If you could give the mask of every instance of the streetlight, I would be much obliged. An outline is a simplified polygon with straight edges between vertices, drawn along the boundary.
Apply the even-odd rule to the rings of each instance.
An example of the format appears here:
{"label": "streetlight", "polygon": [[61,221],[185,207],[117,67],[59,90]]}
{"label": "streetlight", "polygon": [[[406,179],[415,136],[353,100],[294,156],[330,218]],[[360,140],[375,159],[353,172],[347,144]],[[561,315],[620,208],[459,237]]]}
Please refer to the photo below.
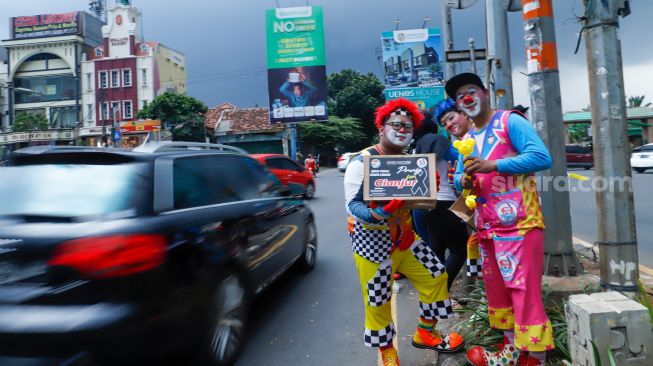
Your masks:
{"label": "streetlight", "polygon": [[430,19],[430,17],[429,16],[425,16],[424,21],[421,28],[424,29],[427,23]]}
{"label": "streetlight", "polygon": [[399,26],[399,24],[401,21],[400,19],[396,19],[395,22],[396,26],[395,30],[398,30]]}

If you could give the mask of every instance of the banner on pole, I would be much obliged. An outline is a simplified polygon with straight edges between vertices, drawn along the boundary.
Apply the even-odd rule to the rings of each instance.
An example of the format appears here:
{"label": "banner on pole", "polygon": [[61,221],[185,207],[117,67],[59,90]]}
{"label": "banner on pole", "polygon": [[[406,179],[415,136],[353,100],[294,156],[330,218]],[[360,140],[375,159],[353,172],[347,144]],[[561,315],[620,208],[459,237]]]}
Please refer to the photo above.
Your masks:
{"label": "banner on pole", "polygon": [[322,7],[301,7],[268,9],[266,13],[268,83],[270,118],[271,123],[282,122],[301,122],[315,120],[328,120],[328,114],[326,102],[327,96],[327,83],[325,61],[324,39]]}

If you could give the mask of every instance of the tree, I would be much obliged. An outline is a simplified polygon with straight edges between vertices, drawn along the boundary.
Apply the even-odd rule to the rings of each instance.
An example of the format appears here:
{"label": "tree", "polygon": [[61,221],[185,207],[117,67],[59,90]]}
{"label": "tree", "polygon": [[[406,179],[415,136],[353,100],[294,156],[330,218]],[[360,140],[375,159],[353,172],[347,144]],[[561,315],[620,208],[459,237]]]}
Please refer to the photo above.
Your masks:
{"label": "tree", "polygon": [[589,123],[571,123],[568,128],[569,138],[570,142],[579,144],[584,142],[591,141],[591,137],[589,137],[588,132],[590,125]]}
{"label": "tree", "polygon": [[44,115],[38,113],[24,112],[20,112],[16,114],[13,129],[15,132],[19,132],[41,130],[45,130],[49,129],[49,123],[47,119]]}
{"label": "tree", "polygon": [[636,107],[642,107],[642,106],[646,107],[650,107],[652,103],[650,103],[650,102],[645,105],[643,105],[644,99],[645,99],[645,95],[640,95],[642,96],[632,96],[628,97],[628,106],[629,108]]}
{"label": "tree", "polygon": [[329,109],[331,114],[341,118],[352,117],[358,119],[362,126],[365,137],[360,145],[368,145],[378,133],[374,125],[374,117],[375,109],[385,103],[384,86],[378,78],[373,73],[363,74],[351,69],[346,69],[328,76],[328,101]]}
{"label": "tree", "polygon": [[340,151],[356,151],[365,145],[361,146],[361,141],[365,141],[365,136],[362,130],[361,123],[358,119],[351,117],[342,118],[331,115],[329,122],[308,122],[299,124],[298,133],[298,137],[302,144],[302,148],[304,152],[322,152],[330,155],[337,149]]}
{"label": "tree", "polygon": [[208,111],[208,107],[202,102],[192,97],[180,94],[166,92],[156,98],[139,111],[138,118],[145,119],[145,118],[161,120],[164,127],[170,130],[175,141],[196,141],[203,142],[205,139],[204,114]]}

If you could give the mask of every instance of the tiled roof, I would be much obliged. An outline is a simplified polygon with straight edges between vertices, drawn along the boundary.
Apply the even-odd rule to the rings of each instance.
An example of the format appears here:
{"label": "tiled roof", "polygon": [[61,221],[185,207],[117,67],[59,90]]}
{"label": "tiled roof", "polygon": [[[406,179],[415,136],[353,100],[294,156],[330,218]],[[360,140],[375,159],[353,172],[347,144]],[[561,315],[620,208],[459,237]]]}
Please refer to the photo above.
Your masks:
{"label": "tiled roof", "polygon": [[228,109],[222,114],[216,127],[216,132],[230,133],[234,134],[261,132],[275,132],[284,130],[284,126],[281,124],[271,124],[269,120],[269,108],[248,108],[246,109]]}
{"label": "tiled roof", "polygon": [[[653,119],[653,109],[646,107],[635,107],[631,108],[627,108],[627,119],[631,120],[634,119]],[[563,118],[564,122],[591,122],[591,111],[575,111],[573,112],[565,112]]]}
{"label": "tiled roof", "polygon": [[230,103],[226,102],[208,110],[205,115],[205,126],[209,129],[214,129],[223,111],[229,109],[234,109],[237,107]]}

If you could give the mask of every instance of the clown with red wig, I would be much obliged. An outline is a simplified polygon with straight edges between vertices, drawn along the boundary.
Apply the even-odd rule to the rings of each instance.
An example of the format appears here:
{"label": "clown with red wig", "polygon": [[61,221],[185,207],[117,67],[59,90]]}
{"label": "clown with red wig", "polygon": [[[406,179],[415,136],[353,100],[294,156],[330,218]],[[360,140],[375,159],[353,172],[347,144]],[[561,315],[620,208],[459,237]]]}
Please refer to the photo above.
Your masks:
{"label": "clown with red wig", "polygon": [[365,320],[364,341],[366,346],[379,348],[385,366],[399,365],[397,352],[393,345],[395,330],[391,312],[392,287],[394,274],[399,272],[405,275],[419,293],[419,322],[412,341],[414,347],[446,353],[460,352],[464,347],[464,340],[457,332],[444,335],[436,330],[437,320],[453,317],[451,301],[448,296],[447,275],[444,265],[439,261],[433,251],[414,233],[411,210],[403,207],[404,201],[395,199],[385,204],[366,203],[363,199],[364,155],[402,155],[413,138],[413,131],[419,127],[424,117],[415,104],[404,98],[391,101],[377,109],[375,123],[379,133],[379,143],[364,150],[350,160],[345,173],[344,183],[347,212],[354,259],[359,277],[365,308]]}

